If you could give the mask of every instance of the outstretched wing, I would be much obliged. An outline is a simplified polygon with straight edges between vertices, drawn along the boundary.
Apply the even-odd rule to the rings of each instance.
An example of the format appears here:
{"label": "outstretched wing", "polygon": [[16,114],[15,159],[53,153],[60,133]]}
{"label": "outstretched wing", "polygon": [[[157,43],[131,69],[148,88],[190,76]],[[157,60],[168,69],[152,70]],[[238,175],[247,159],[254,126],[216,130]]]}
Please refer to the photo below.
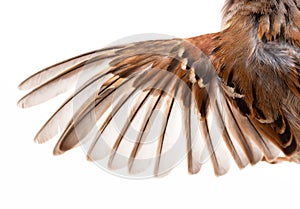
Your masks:
{"label": "outstretched wing", "polygon": [[202,164],[211,159],[216,175],[223,175],[229,170],[229,158],[233,158],[239,167],[243,168],[249,164],[255,164],[264,157],[271,160],[277,157],[279,151],[274,145],[255,129],[255,125],[234,106],[232,100],[243,95],[231,95],[229,87],[225,86],[217,75],[208,57],[197,47],[186,40],[178,39],[140,42],[105,49],[88,53],[62,62],[40,71],[20,84],[20,89],[34,89],[19,101],[19,105],[24,108],[38,104],[56,96],[75,86],[75,90],[62,106],[57,110],[36,135],[35,140],[39,143],[45,142],[56,135],[62,130],[60,138],[54,150],[54,154],[61,154],[80,144],[84,147],[90,160],[98,162],[111,169],[128,168],[129,173],[138,173],[150,171],[155,175],[161,175],[169,171],[187,156],[189,173],[197,173],[200,169]]}

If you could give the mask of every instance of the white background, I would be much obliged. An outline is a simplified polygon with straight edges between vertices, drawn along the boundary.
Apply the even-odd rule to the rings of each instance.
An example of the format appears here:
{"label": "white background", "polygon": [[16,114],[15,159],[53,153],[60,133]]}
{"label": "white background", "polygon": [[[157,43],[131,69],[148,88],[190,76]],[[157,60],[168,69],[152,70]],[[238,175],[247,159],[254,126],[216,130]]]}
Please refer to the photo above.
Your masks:
{"label": "white background", "polygon": [[142,1],[127,0],[93,1],[41,1],[26,0],[28,1],[1,1],[0,6],[0,37],[1,71],[0,81],[1,89],[1,105],[0,178],[0,208],[133,208],[249,208],[297,208],[299,204],[300,165],[286,163],[278,165],[271,165],[264,163],[240,171],[233,169],[225,177],[215,178],[210,169],[205,169],[197,175],[188,175],[184,166],[180,166],[164,178],[143,180],[130,180],[113,176],[100,169],[93,164],[87,162],[81,149],[74,150],[58,157],[52,156],[53,141],[39,146],[32,141],[36,132],[57,106],[42,105],[34,108],[24,110],[17,108],[16,102],[24,94],[17,89],[18,83],[31,74],[47,66],[76,55],[102,47],[116,40],[132,34],[149,33],[161,33],[181,37],[188,37],[219,30],[220,24],[220,12],[223,2],[215,0],[211,1],[190,0],[178,1],[164,1],[160,0]]}

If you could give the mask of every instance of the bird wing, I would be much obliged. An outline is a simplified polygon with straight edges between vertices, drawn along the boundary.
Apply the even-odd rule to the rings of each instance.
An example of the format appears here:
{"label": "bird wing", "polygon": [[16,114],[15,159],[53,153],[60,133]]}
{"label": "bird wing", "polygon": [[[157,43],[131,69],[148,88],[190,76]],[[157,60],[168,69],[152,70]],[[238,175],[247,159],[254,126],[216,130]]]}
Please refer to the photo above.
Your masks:
{"label": "bird wing", "polygon": [[208,57],[197,47],[187,40],[181,39],[170,39],[139,42],[113,47],[91,52],[65,61],[47,68],[28,78],[19,87],[31,91],[19,101],[19,105],[24,108],[39,104],[75,87],[74,91],[70,96],[45,124],[35,137],[35,141],[39,143],[45,142],[62,132],[59,140],[54,149],[54,154],[61,154],[79,145],[83,146],[89,160],[98,162],[103,166],[110,169],[128,168],[129,173],[136,174],[147,172],[152,175],[158,176],[167,173],[183,159],[187,157],[188,161],[188,169],[190,173],[197,173],[206,161],[211,160],[216,175],[224,175],[228,170],[231,157],[240,168],[256,163],[264,157],[273,160],[279,155],[279,149],[258,130],[256,125],[233,104],[233,98],[241,98],[242,95],[232,94],[231,89],[225,85],[217,74]]}

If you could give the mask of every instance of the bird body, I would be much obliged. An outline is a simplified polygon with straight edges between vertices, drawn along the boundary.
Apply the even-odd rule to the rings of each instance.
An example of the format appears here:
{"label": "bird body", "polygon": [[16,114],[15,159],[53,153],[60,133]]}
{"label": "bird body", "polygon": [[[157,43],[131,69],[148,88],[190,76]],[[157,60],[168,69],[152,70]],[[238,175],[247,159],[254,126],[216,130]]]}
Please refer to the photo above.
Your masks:
{"label": "bird body", "polygon": [[[299,162],[300,158],[299,146],[300,142],[300,0],[226,0],[223,12],[223,26],[220,32],[184,39],[152,40],[111,47],[81,55],[49,67],[30,77],[20,84],[20,89],[34,89],[19,101],[20,107],[29,107],[45,101],[67,90],[72,84],[77,86],[75,91],[41,129],[34,140],[44,142],[58,134],[60,128],[63,132],[54,150],[54,154],[61,154],[82,142],[96,126],[96,134],[88,139],[87,152],[88,159],[95,161],[108,158],[107,167],[115,169],[127,166],[129,173],[141,172],[149,165],[147,160],[154,161],[153,174],[158,175],[164,174],[174,167],[181,154],[165,151],[168,144],[173,141],[166,137],[172,130],[172,122],[176,114],[176,103],[180,105],[181,126],[184,137],[177,140],[185,142],[189,173],[197,173],[207,157],[211,160],[216,175],[223,175],[229,170],[227,155],[231,156],[239,167],[243,168],[249,164],[253,165],[262,160],[272,163],[283,161]],[[107,141],[102,139],[111,124],[125,106],[128,112],[123,123],[119,124],[118,134]],[[157,135],[154,148],[145,149],[152,128],[156,124],[161,124],[156,130]],[[139,127],[136,127],[137,133],[129,144],[126,138],[134,123],[140,117]],[[158,123],[155,110],[160,110],[164,116]],[[144,152],[151,152],[153,157],[141,157]],[[214,130],[218,130],[219,135],[213,134]],[[131,100],[131,107],[125,105]],[[133,99],[137,93],[137,99]]]}

